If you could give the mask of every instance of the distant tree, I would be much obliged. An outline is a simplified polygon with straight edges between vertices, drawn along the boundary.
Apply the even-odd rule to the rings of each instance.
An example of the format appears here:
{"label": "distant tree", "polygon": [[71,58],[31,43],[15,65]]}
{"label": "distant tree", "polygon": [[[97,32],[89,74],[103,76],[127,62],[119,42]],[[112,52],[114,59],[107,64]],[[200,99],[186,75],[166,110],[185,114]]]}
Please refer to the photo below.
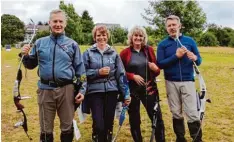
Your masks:
{"label": "distant tree", "polygon": [[93,18],[90,16],[87,10],[83,11],[81,19],[81,23],[83,28],[82,27],[82,32],[84,35],[84,40],[83,44],[91,44],[93,41],[92,35],[91,33],[94,26]]}
{"label": "distant tree", "polygon": [[42,37],[44,37],[50,35],[50,31],[46,30],[47,31],[41,31],[37,32],[33,40],[34,43],[37,39],[38,39]]}
{"label": "distant tree", "polygon": [[44,22],[44,25],[49,25],[48,22]]}
{"label": "distant tree", "polygon": [[228,46],[229,42],[230,42],[231,38],[228,33],[225,29],[221,29],[219,32],[218,37],[220,44],[220,46]]}
{"label": "distant tree", "polygon": [[13,15],[5,14],[4,13],[1,17],[1,38],[2,46],[5,46],[5,44],[13,44],[24,40],[25,29],[24,28],[24,23],[17,17]]}
{"label": "distant tree", "polygon": [[145,26],[147,27],[144,27],[148,36],[155,35],[155,31],[157,31],[150,26]]}
{"label": "distant tree", "polygon": [[92,33],[91,32],[89,33],[83,33],[84,35],[84,40],[83,44],[88,45],[92,45],[94,43]]}
{"label": "distant tree", "polygon": [[43,25],[43,24],[40,20],[37,25]]}
{"label": "distant tree", "polygon": [[151,46],[155,46],[156,44],[155,37],[153,36],[148,36],[148,43],[147,44]]}
{"label": "distant tree", "polygon": [[111,42],[110,44],[114,43],[112,44],[118,44],[116,43],[120,44],[124,44],[125,40],[127,40],[127,36],[128,32],[127,29],[120,27],[114,27],[110,29],[111,35],[111,39],[108,41]]}
{"label": "distant tree", "polygon": [[204,29],[204,26],[206,22],[206,16],[205,14],[200,7],[197,1],[174,1],[154,0],[150,0],[149,3],[149,8],[145,9],[145,15],[142,15],[145,20],[150,24],[155,26],[159,35],[162,39],[165,35],[167,35],[165,28],[165,18],[172,14],[180,17],[183,29],[182,28],[182,32],[195,38],[199,38],[199,37]]}
{"label": "distant tree", "polygon": [[234,43],[233,45],[234,39],[234,29],[228,27],[224,27],[223,30],[226,31],[229,37],[228,46],[234,47]]}
{"label": "distant tree", "polygon": [[219,44],[216,37],[213,33],[209,32],[207,32],[203,34],[200,39],[199,44],[201,46],[218,46]]}
{"label": "distant tree", "polygon": [[92,32],[92,30],[94,26],[93,18],[90,16],[87,10],[83,11],[81,19],[81,22],[83,27],[82,32],[84,33],[88,33]]}
{"label": "distant tree", "polygon": [[224,27],[224,28],[215,24],[209,24],[208,27],[207,31],[213,33],[216,37],[218,41],[220,46],[229,46],[229,42],[230,42],[232,37],[234,34],[234,30],[230,28],[226,27]]}
{"label": "distant tree", "polygon": [[233,35],[230,40],[229,45],[230,47],[234,48],[234,35]]}
{"label": "distant tree", "polygon": [[59,8],[65,11],[68,17],[67,24],[67,26],[65,30],[66,35],[71,38],[78,42],[79,44],[83,44],[84,40],[84,36],[82,32],[83,26],[82,28],[81,18],[75,11],[75,7],[74,9],[73,4],[67,4],[69,5],[64,4],[64,1],[60,1],[60,3]]}
{"label": "distant tree", "polygon": [[230,28],[224,28],[224,30],[226,30],[230,38],[230,40],[228,46],[233,47],[234,49],[234,29]]}

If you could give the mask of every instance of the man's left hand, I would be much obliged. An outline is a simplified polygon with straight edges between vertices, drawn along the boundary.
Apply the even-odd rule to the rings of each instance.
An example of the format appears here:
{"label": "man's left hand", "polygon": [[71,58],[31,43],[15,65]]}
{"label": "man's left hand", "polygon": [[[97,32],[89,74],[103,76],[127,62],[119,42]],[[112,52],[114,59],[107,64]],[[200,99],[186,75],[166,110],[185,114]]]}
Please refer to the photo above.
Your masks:
{"label": "man's left hand", "polygon": [[78,93],[75,98],[75,103],[79,104],[80,103],[83,101],[84,97],[84,95],[80,93]]}
{"label": "man's left hand", "polygon": [[187,52],[187,56],[190,60],[195,61],[197,60],[197,57],[193,52],[189,51]]}

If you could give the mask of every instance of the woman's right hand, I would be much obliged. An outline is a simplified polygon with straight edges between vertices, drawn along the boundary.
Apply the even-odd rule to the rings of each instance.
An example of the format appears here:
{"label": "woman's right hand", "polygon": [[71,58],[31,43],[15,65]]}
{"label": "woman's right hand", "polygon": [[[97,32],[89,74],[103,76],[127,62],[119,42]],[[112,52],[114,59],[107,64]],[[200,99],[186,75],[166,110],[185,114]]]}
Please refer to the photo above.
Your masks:
{"label": "woman's right hand", "polygon": [[100,75],[104,76],[109,75],[110,69],[111,68],[107,66],[105,67],[104,67],[100,69],[99,70],[99,75]]}
{"label": "woman's right hand", "polygon": [[134,75],[134,77],[133,77],[135,82],[139,85],[141,86],[145,86],[146,85],[144,79],[139,75]]}
{"label": "woman's right hand", "polygon": [[131,102],[131,97],[130,97],[124,100],[124,106],[129,106]]}
{"label": "woman's right hand", "polygon": [[29,44],[25,44],[22,48],[21,53],[23,55],[28,55],[28,54],[30,50],[30,45]]}

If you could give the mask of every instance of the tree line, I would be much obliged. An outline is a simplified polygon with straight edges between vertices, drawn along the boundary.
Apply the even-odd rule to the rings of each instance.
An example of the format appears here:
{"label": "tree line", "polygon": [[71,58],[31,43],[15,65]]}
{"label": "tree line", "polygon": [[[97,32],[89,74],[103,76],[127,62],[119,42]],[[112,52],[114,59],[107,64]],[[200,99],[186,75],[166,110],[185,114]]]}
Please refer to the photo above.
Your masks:
{"label": "tree line", "polygon": [[[145,13],[141,15],[150,25],[145,28],[149,37],[148,38],[148,44],[156,46],[158,42],[167,36],[167,33],[165,29],[165,25],[164,21],[166,17],[172,14],[179,16],[181,18],[182,28],[182,32],[186,35],[192,36],[197,42],[199,46],[227,46],[234,47],[234,29],[228,27],[224,27],[214,24],[206,24],[207,19],[206,15],[202,9],[199,5],[197,1],[178,1],[151,0],[149,3],[149,7],[145,9]],[[89,45],[93,43],[92,30],[95,25],[92,18],[87,10],[84,10],[81,15],[75,12],[75,9],[72,3],[66,4],[65,5],[64,1],[60,1],[59,8],[65,11],[68,18],[67,22],[67,26],[65,30],[66,35],[70,37],[82,45]],[[18,42],[23,41],[25,32],[24,23],[16,16],[7,14],[3,14],[1,17],[2,32],[1,36],[2,42],[2,47],[6,44],[13,44]],[[128,30],[127,28],[119,27],[113,27],[110,29],[111,35],[111,40],[109,40],[109,44],[122,45],[126,45]],[[39,38],[50,34],[50,31],[39,31],[36,36],[34,40]],[[37,25],[48,25],[47,21],[43,24],[40,20]]]}

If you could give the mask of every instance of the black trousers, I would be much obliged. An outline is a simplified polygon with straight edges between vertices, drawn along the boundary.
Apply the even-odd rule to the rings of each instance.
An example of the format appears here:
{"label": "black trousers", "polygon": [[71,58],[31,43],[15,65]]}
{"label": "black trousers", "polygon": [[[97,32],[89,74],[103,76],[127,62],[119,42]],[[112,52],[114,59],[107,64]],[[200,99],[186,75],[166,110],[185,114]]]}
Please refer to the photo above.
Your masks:
{"label": "black trousers", "polygon": [[93,127],[93,137],[97,137],[99,142],[106,142],[107,140],[108,135],[112,135],[114,120],[115,111],[117,100],[117,98],[118,92],[107,92],[105,93],[99,93],[89,94],[88,98],[88,102],[91,110],[93,122],[92,129]]}
{"label": "black trousers", "polygon": [[[128,112],[129,112],[129,120],[131,128],[131,133],[133,138],[135,142],[142,142],[141,130],[140,126],[141,122],[140,113],[140,100],[144,106],[151,121],[153,124],[153,109],[157,100],[159,100],[158,94],[157,96],[156,94],[150,95],[145,95],[145,92],[143,91],[140,92],[135,93],[133,94],[132,92],[131,97],[132,97]],[[155,134],[155,138],[157,142],[164,142],[165,140],[165,133],[164,122],[163,122],[161,110],[160,105],[158,105],[157,118],[157,122]]]}

